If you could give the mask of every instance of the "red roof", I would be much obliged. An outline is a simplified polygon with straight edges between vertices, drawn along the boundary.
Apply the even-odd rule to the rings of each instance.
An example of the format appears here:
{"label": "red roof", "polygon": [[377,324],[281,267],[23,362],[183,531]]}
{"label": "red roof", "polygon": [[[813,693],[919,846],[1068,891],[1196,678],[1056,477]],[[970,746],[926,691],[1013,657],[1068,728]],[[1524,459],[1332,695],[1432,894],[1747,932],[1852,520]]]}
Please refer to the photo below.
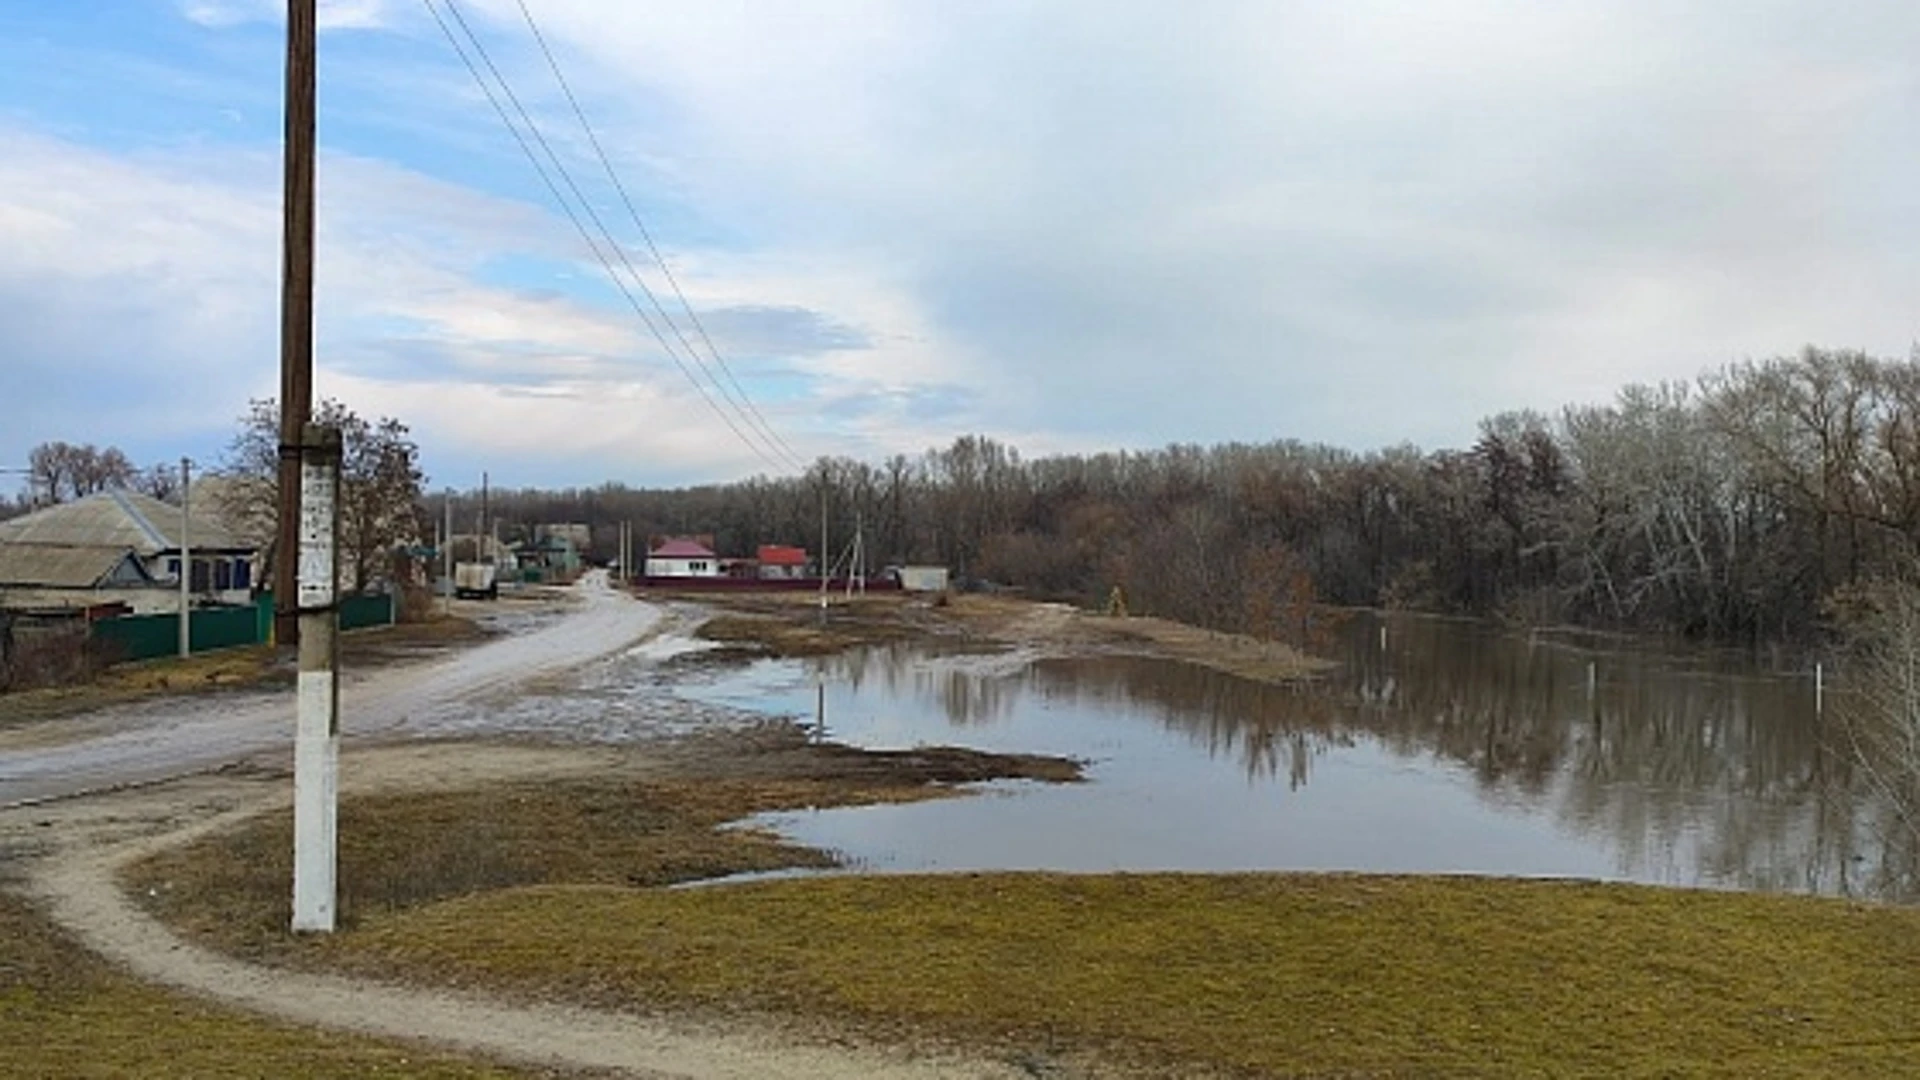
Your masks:
{"label": "red roof", "polygon": [[648,553],[648,558],[716,558],[715,552],[694,541],[685,539],[672,539],[664,542],[657,548]]}
{"label": "red roof", "polygon": [[757,560],[761,565],[786,566],[805,566],[808,557],[804,548],[776,545],[762,545],[758,547]]}

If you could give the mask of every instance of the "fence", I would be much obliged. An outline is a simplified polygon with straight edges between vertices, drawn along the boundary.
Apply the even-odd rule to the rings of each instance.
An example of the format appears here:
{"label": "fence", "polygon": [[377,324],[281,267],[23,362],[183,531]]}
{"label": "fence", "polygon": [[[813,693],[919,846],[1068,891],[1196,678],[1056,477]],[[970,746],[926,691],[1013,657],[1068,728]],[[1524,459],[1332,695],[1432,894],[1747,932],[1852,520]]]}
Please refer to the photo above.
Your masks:
{"label": "fence", "polygon": [[[190,615],[192,649],[194,653],[266,643],[270,638],[273,608],[272,594],[262,593],[252,607],[210,608],[195,610]],[[109,657],[119,660],[143,660],[178,654],[178,617],[174,613],[104,619],[91,624],[92,637]],[[342,631],[389,624],[395,621],[394,597],[385,594],[344,596],[340,604],[340,624]]]}

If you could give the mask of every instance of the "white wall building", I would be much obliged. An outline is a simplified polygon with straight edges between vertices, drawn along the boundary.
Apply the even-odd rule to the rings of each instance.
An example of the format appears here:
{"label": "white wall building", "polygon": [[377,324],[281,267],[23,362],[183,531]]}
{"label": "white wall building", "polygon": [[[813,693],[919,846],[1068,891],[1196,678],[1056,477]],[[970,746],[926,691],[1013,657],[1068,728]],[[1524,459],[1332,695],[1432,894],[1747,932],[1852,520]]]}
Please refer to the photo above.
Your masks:
{"label": "white wall building", "polygon": [[689,539],[677,538],[668,540],[648,552],[645,565],[645,574],[649,577],[674,577],[691,578],[716,577],[720,575],[720,561],[716,553],[704,545]]}

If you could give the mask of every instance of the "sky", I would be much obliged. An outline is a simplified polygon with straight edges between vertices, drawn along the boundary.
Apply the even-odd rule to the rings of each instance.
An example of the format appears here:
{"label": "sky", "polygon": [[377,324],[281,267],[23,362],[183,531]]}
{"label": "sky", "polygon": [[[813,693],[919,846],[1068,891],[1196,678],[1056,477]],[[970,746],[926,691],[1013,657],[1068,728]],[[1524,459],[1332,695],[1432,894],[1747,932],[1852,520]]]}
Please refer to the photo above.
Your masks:
{"label": "sky", "polygon": [[[823,453],[877,460],[985,433],[1025,454],[1289,438],[1356,448],[1466,446],[1488,414],[1608,399],[1622,383],[1673,379],[1814,344],[1906,358],[1920,331],[1920,11],[1910,0],[1496,2],[1009,0],[524,0],[593,128],[581,128],[516,0],[320,0],[316,386],[320,394],[410,425],[433,487],[509,486],[676,485],[791,473]],[[0,471],[49,439],[119,446],[138,462],[217,463],[250,399],[277,393],[284,5],[275,0],[0,0]],[[608,231],[590,248],[445,38],[433,14],[468,25],[565,168],[554,183]],[[607,270],[634,267],[672,321]],[[652,258],[650,237],[697,322]]]}

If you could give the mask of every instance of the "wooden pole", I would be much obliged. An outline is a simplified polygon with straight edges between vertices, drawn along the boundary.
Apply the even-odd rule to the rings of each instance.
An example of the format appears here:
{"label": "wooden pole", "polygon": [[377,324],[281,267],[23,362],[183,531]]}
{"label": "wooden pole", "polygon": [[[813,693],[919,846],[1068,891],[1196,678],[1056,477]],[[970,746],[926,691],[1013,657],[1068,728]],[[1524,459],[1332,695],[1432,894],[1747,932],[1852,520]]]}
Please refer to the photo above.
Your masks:
{"label": "wooden pole", "polygon": [[453,491],[449,486],[443,496],[444,503],[443,508],[444,521],[443,525],[444,541],[441,548],[443,577],[442,612],[444,616],[450,617],[452,613],[451,602],[454,590],[453,541],[453,515],[451,502]]}
{"label": "wooden pole", "polygon": [[184,456],[181,460],[181,521],[178,638],[178,650],[181,660],[191,656],[191,551],[189,535],[191,517],[190,500],[190,461]]}
{"label": "wooden pole", "polygon": [[300,443],[311,414],[313,338],[314,172],[316,129],[316,0],[288,0],[288,29],[285,76],[285,119],[283,153],[283,246],[281,314],[281,364],[277,526],[274,563],[275,639],[283,648],[298,641],[297,558],[300,510]]}

